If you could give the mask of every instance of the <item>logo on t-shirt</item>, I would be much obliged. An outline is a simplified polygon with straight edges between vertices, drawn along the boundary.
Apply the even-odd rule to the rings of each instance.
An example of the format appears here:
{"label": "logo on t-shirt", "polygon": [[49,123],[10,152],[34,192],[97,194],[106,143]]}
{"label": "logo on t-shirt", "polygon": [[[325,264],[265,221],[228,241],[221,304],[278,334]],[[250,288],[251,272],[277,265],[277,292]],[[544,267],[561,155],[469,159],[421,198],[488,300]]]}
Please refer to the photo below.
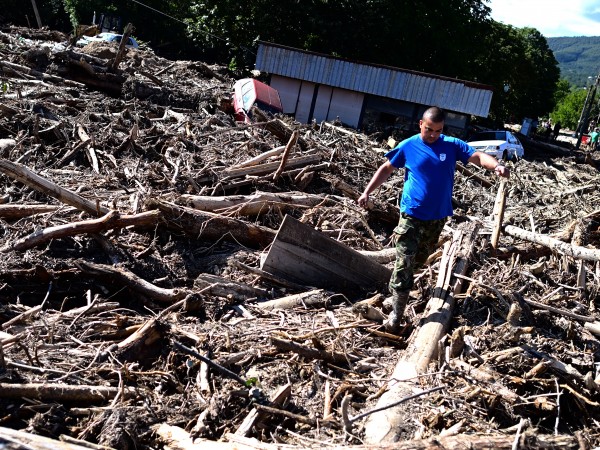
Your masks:
{"label": "logo on t-shirt", "polygon": [[439,156],[441,162],[442,160],[442,162],[445,161],[446,157],[446,154],[445,153],[441,153]]}

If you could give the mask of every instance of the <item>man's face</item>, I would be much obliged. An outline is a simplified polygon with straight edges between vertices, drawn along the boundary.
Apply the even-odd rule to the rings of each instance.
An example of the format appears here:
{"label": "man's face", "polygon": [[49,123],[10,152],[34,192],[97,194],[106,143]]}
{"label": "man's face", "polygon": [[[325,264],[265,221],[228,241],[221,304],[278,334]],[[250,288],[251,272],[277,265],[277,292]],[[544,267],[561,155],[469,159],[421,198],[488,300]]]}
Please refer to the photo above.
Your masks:
{"label": "man's face", "polygon": [[425,143],[432,144],[439,138],[444,126],[444,122],[433,122],[428,118],[420,120],[420,134],[422,139]]}

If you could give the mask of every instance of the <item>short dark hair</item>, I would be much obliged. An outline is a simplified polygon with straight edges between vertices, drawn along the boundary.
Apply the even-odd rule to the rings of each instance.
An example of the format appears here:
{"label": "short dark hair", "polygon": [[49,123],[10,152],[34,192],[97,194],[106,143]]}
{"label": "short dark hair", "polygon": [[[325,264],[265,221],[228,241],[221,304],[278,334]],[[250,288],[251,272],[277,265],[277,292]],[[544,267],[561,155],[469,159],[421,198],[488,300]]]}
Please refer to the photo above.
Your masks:
{"label": "short dark hair", "polygon": [[434,106],[429,108],[424,112],[422,117],[423,119],[427,118],[433,122],[436,123],[440,123],[445,121],[446,115],[445,111],[438,107]]}

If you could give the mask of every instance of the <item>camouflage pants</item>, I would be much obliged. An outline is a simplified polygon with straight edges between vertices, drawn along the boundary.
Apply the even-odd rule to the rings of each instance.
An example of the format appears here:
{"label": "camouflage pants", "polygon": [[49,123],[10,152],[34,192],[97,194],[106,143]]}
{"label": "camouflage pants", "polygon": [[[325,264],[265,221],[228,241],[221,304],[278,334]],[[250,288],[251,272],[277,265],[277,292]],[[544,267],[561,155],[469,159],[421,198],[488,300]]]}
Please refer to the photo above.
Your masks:
{"label": "camouflage pants", "polygon": [[396,241],[396,259],[394,269],[388,286],[390,291],[407,291],[411,289],[414,282],[413,278],[415,269],[422,265],[433,251],[445,224],[446,218],[442,219],[427,221],[419,220],[402,212],[398,225],[394,230],[394,238]]}

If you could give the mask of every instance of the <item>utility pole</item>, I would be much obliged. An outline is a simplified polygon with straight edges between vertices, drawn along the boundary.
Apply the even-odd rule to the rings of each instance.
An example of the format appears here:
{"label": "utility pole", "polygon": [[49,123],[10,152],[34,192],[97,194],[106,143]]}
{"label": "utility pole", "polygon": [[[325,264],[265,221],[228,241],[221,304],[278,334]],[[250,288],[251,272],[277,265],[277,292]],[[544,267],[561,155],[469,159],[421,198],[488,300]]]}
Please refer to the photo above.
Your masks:
{"label": "utility pole", "polygon": [[598,74],[593,85],[589,87],[586,97],[579,121],[578,126],[576,133],[577,136],[576,149],[579,150],[584,132],[584,129],[588,122],[590,110],[594,102],[594,98],[599,84],[600,84],[600,74]]}
{"label": "utility pole", "polygon": [[37,7],[36,0],[31,0],[34,11],[38,26],[38,28],[42,28],[42,25],[40,15]]}

